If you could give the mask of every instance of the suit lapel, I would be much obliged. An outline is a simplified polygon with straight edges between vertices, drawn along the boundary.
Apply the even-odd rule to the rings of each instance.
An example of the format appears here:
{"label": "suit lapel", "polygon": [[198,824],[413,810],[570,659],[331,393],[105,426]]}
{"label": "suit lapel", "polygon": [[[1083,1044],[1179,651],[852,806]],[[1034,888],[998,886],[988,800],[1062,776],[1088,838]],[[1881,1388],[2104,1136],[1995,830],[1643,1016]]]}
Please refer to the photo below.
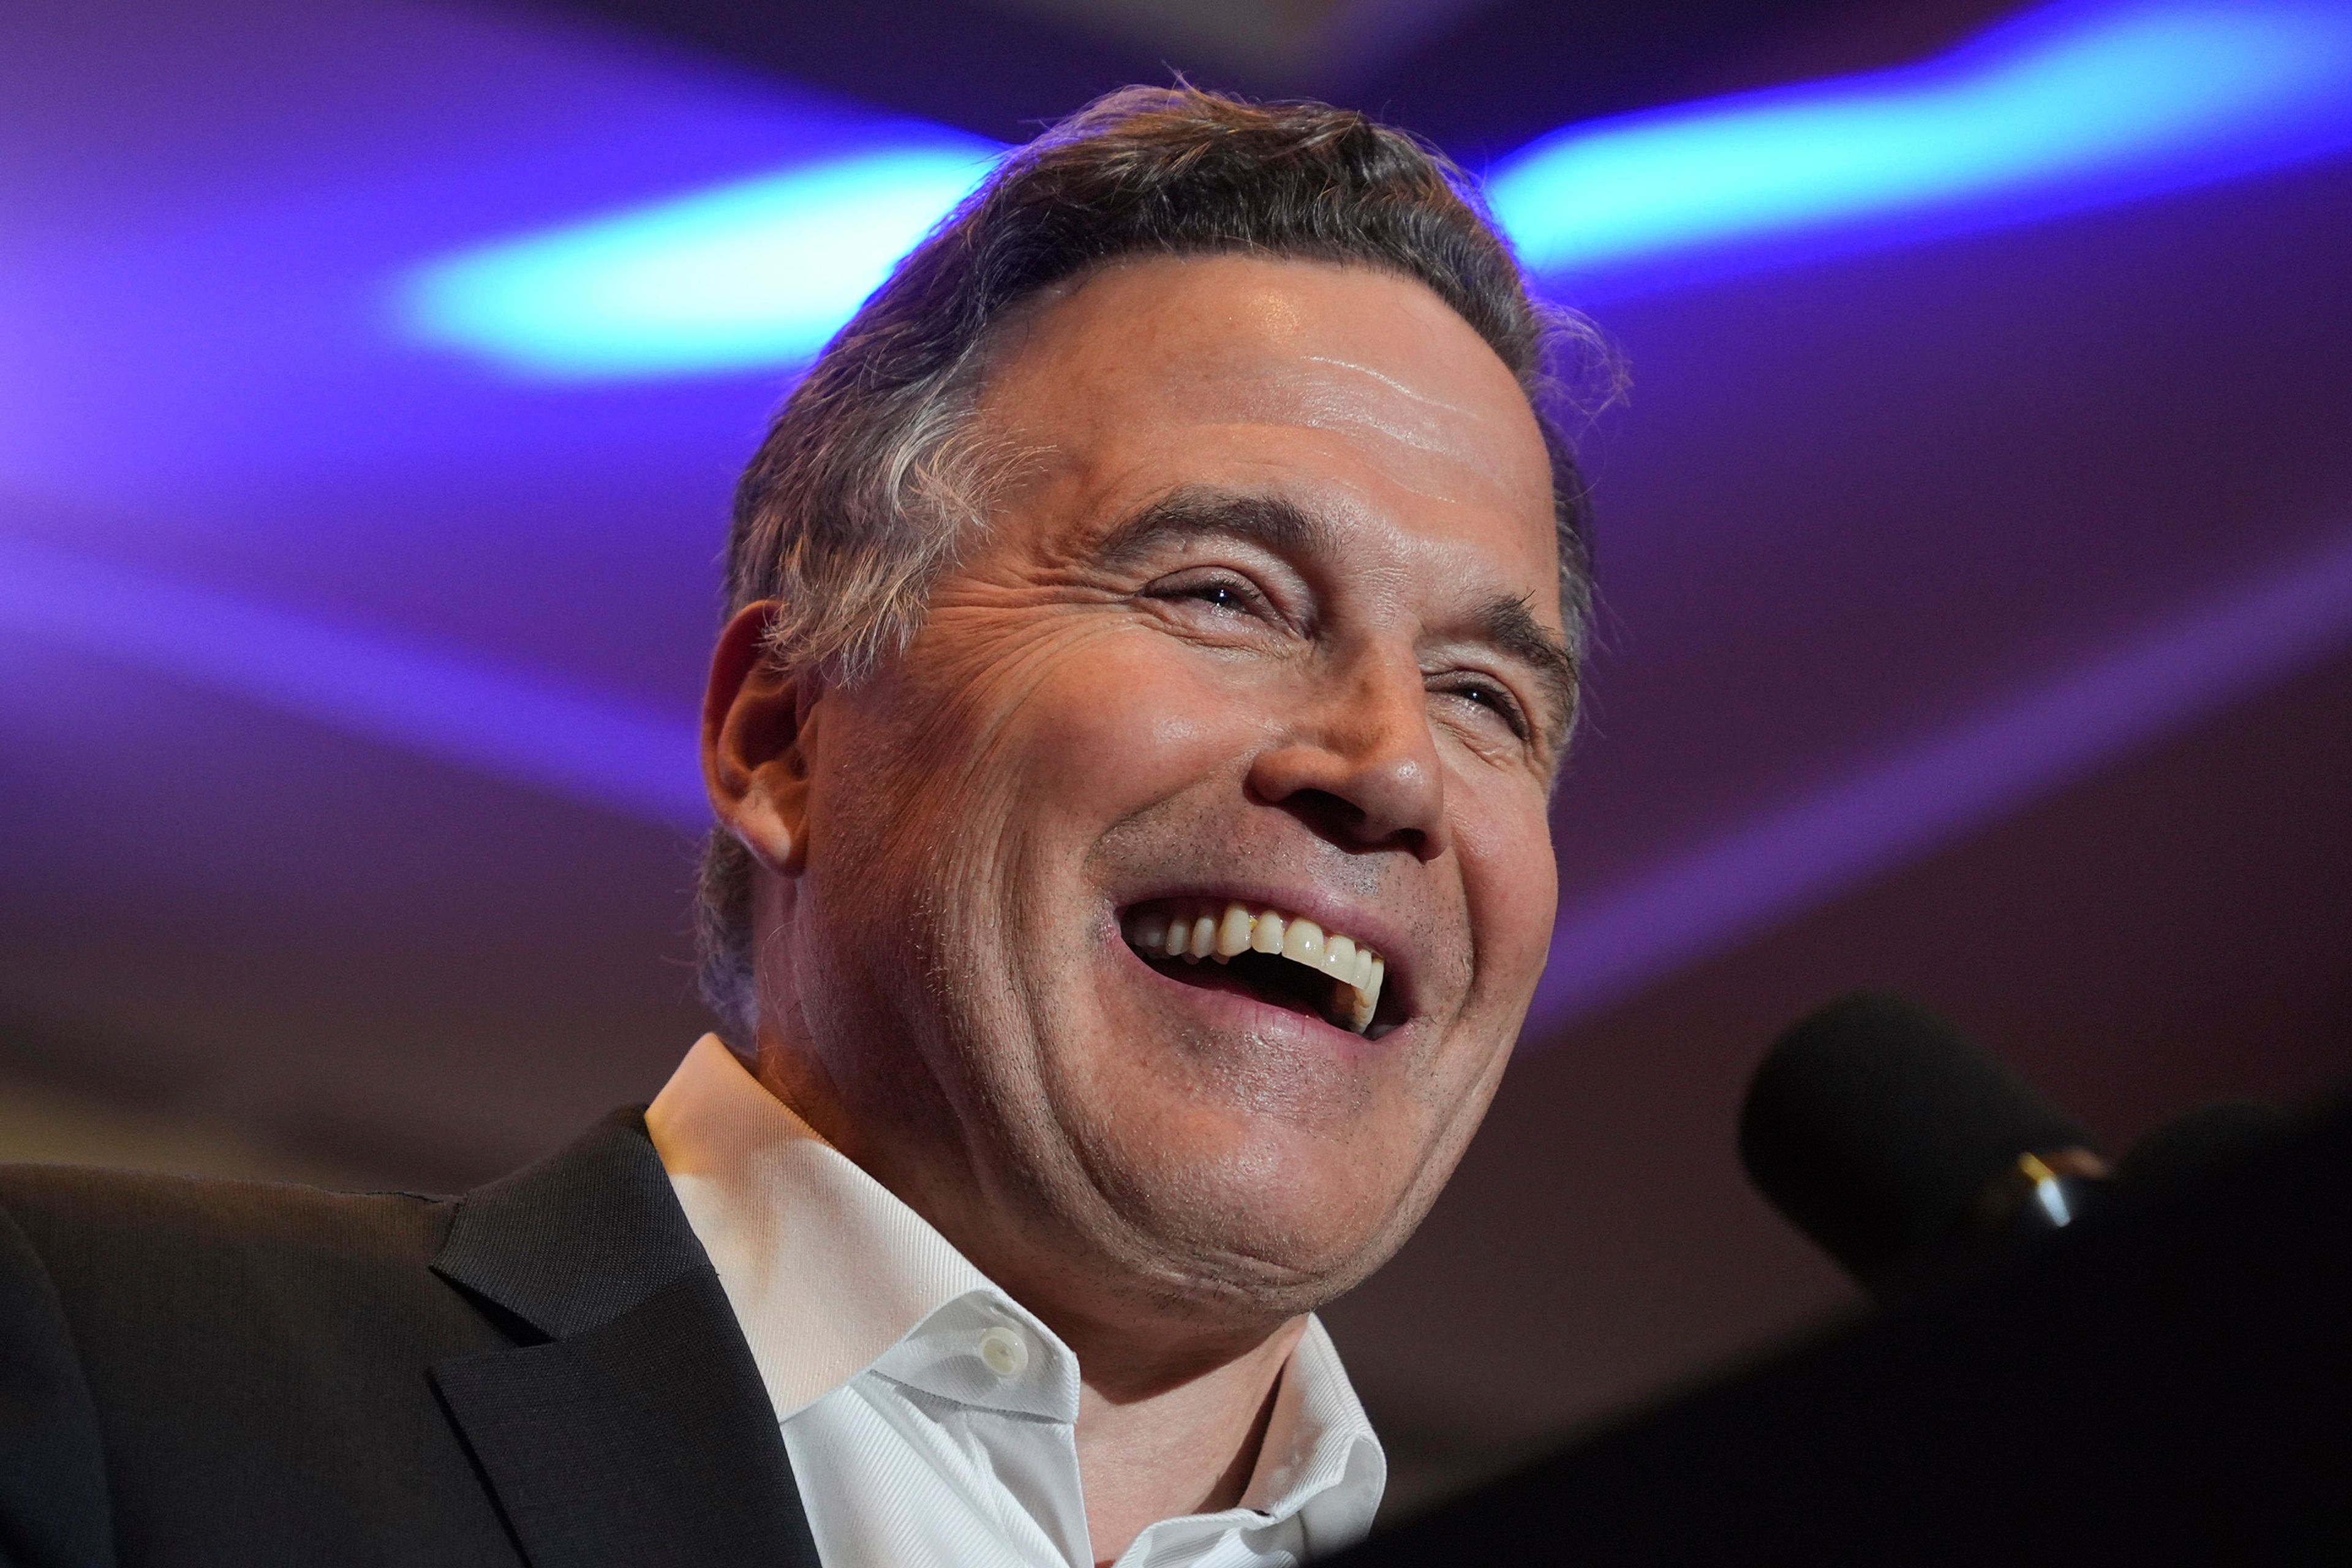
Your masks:
{"label": "suit lapel", "polygon": [[521,1336],[538,1342],[441,1363],[434,1380],[486,1475],[532,1568],[740,1568],[746,1564],[816,1567],[818,1561],[772,1410],[721,1287],[677,1205],[638,1113],[621,1112],[552,1158],[467,1195],[460,1204],[436,1271],[526,1326]]}

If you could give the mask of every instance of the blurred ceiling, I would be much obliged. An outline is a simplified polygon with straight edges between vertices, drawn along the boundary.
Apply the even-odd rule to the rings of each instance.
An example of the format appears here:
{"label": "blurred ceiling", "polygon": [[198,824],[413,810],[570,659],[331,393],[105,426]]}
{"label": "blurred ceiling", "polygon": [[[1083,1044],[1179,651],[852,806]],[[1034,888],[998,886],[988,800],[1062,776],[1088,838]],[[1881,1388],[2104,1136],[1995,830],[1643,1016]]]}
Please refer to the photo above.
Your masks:
{"label": "blurred ceiling", "polygon": [[[1128,79],[1334,93],[1426,133],[1475,166],[1588,117],[1927,58],[1994,19],[1989,5],[1524,5],[1513,0],[1178,6],[1140,0],[883,0],[849,11],[643,0],[531,6],[448,0],[233,1],[199,9],[97,0],[14,8],[0,26],[0,1069],[27,1086],[0,1126],[17,1151],[454,1187],[545,1150],[617,1101],[646,1099],[697,1032],[684,914],[698,813],[690,746],[728,489],[789,371],[597,381],[539,381],[417,344],[397,329],[396,281],[437,255],[750,175],[866,125],[911,118],[1004,141]],[[1954,1013],[2117,1142],[2204,1098],[2325,1094],[2352,1069],[2352,159],[2336,156],[2079,209],[1615,292],[1596,306],[1635,372],[1633,395],[1591,428],[1607,605],[1590,731],[1557,807],[1565,900],[1553,974],[1489,1128],[1423,1236],[1332,1317],[1399,1460],[1405,1503],[1851,1309],[1846,1290],[1738,1182],[1729,1125],[1747,1065],[1790,1016],[1852,984],[1902,984]],[[499,749],[515,724],[572,748]]]}

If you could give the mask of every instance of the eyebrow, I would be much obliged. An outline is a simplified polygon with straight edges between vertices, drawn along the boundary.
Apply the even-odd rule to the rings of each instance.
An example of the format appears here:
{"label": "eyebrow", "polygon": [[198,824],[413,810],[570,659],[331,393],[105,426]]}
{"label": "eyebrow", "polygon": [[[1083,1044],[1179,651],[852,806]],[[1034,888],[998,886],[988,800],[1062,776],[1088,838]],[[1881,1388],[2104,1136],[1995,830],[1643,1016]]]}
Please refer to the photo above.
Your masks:
{"label": "eyebrow", "polygon": [[1170,544],[1216,535],[1250,542],[1279,555],[1337,554],[1339,541],[1330,524],[1284,498],[1260,493],[1227,491],[1196,485],[1180,488],[1149,503],[1112,529],[1096,549],[1097,559],[1113,565],[1133,565]]}
{"label": "eyebrow", "polygon": [[[1114,527],[1096,548],[1097,559],[1112,565],[1133,565],[1170,545],[1212,535],[1249,542],[1286,559],[1315,554],[1328,560],[1344,559],[1337,531],[1328,521],[1279,496],[1195,485],[1180,488],[1147,504]],[[1567,644],[1536,617],[1527,596],[1496,595],[1477,606],[1469,618],[1480,640],[1531,669],[1545,693],[1545,738],[1554,752],[1563,748],[1578,701],[1579,663]]]}

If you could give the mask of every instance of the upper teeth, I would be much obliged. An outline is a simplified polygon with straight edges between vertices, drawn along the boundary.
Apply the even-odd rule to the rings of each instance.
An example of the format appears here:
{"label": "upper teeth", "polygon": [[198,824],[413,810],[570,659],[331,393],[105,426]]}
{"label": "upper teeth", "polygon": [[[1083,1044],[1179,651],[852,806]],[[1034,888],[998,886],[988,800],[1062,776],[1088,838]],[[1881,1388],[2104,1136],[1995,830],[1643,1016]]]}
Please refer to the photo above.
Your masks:
{"label": "upper teeth", "polygon": [[1344,934],[1325,931],[1315,921],[1269,909],[1254,912],[1240,902],[1228,902],[1220,914],[1203,911],[1185,918],[1156,910],[1135,915],[1126,934],[1130,944],[1148,953],[1196,961],[1205,956],[1223,963],[1245,951],[1277,954],[1333,977],[1352,989],[1349,1010],[1349,1026],[1360,1034],[1370,1025],[1385,973],[1384,960],[1373,950]]}

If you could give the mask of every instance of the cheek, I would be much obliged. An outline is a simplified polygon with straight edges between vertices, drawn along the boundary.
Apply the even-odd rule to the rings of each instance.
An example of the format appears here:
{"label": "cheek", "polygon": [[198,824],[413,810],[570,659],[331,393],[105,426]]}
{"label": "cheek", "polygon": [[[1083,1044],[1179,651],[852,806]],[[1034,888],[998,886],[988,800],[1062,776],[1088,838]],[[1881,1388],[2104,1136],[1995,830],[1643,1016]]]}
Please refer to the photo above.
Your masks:
{"label": "cheek", "polygon": [[873,689],[861,744],[843,748],[836,795],[856,803],[859,825],[894,843],[985,845],[989,859],[1057,847],[1102,831],[1108,822],[1200,776],[1233,727],[1232,703],[1167,652],[1165,639],[1079,624],[1007,637],[971,634],[961,620],[940,616],[932,636],[948,649],[891,687]]}
{"label": "cheek", "polygon": [[1461,858],[1474,939],[1478,952],[1479,989],[1489,997],[1522,1002],[1530,993],[1548,956],[1558,899],[1558,871],[1550,837],[1548,803],[1531,790],[1497,786],[1455,815],[1454,843]]}
{"label": "cheek", "polygon": [[1072,827],[1091,837],[1105,833],[1125,818],[1202,783],[1243,768],[1252,727],[1245,696],[1196,655],[1170,650],[1164,638],[1145,635],[1102,637],[1041,683],[1007,734],[1006,768],[1034,805],[1054,800],[1070,814]]}

